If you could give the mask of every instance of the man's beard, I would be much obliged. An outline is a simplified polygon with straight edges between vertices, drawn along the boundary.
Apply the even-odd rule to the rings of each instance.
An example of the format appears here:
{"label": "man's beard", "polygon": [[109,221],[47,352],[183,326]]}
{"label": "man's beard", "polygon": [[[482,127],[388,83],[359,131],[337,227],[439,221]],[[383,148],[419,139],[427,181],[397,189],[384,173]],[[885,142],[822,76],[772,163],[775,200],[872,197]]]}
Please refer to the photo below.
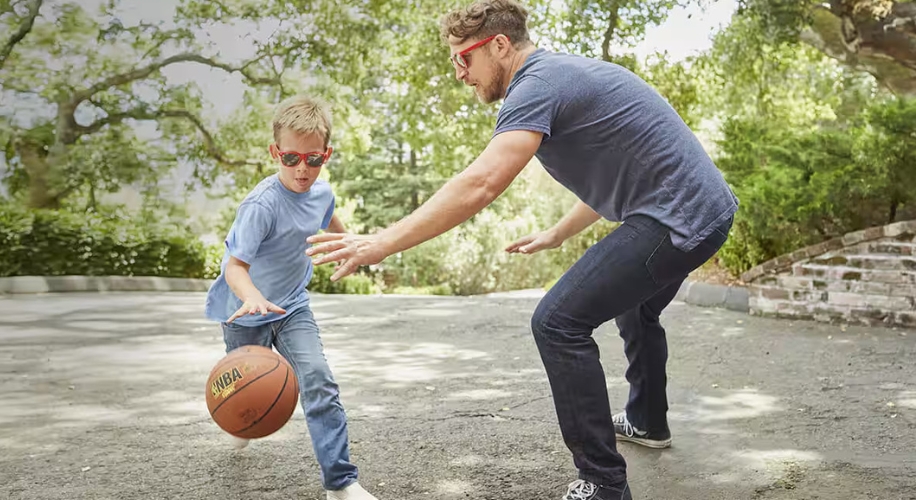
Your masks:
{"label": "man's beard", "polygon": [[505,74],[504,68],[494,62],[492,65],[492,74],[493,76],[489,84],[485,87],[479,86],[477,94],[480,101],[485,104],[489,104],[503,98],[504,94],[502,84]]}

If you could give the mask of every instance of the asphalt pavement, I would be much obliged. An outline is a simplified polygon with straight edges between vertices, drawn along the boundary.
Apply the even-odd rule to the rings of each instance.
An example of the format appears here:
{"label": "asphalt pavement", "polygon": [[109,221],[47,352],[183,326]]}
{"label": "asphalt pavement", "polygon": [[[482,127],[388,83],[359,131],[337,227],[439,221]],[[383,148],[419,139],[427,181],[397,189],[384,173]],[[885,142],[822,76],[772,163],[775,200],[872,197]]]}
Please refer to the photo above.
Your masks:
{"label": "asphalt pavement", "polygon": [[[324,499],[301,407],[281,431],[236,452],[208,415],[204,396],[206,376],[224,351],[219,327],[203,317],[203,293],[77,293],[0,296],[0,499]],[[673,448],[657,451],[622,442],[635,499],[709,500],[742,499],[851,499],[916,500],[916,332],[758,318],[740,312],[674,303],[663,316],[670,342],[669,395]],[[352,459],[360,467],[361,483],[381,500],[460,499],[493,500],[559,500],[576,473],[559,433],[546,379],[527,323],[538,297],[425,297],[316,295],[312,304],[349,419]],[[615,412],[626,399],[625,359],[615,327],[608,323],[596,333]]]}

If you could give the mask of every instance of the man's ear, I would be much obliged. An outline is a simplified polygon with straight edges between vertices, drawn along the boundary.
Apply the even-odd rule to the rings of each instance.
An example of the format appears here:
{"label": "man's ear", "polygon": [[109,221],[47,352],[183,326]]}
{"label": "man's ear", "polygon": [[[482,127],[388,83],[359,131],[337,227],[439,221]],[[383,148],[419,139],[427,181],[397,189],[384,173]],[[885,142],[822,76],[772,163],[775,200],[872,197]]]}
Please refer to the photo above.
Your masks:
{"label": "man's ear", "polygon": [[501,34],[496,37],[494,41],[497,45],[498,49],[501,51],[512,47],[512,43],[507,36]]}

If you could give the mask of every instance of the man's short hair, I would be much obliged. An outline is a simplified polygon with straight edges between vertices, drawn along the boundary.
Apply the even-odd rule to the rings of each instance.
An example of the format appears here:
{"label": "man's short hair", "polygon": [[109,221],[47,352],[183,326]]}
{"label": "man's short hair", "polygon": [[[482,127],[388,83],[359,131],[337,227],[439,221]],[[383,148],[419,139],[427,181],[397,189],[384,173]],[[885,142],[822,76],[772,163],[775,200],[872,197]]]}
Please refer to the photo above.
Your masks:
{"label": "man's short hair", "polygon": [[483,39],[493,35],[502,34],[509,38],[510,42],[517,47],[528,44],[530,39],[526,23],[528,15],[528,10],[515,0],[477,0],[466,7],[454,9],[440,18],[440,35],[443,41],[448,44],[450,35],[459,39],[459,44],[470,38]]}
{"label": "man's short hair", "polygon": [[325,148],[329,144],[331,132],[331,117],[327,105],[322,101],[314,97],[303,95],[299,95],[286,99],[277,106],[272,123],[275,142],[279,140],[280,133],[284,128],[302,134],[318,134],[324,138]]}

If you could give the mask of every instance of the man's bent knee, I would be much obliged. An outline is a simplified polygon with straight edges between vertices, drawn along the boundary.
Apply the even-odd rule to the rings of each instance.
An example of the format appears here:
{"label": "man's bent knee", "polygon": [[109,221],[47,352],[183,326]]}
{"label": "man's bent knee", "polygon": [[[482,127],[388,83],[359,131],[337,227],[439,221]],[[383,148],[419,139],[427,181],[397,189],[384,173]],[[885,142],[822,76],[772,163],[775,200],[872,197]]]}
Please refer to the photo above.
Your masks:
{"label": "man's bent knee", "polygon": [[550,323],[552,308],[552,303],[544,298],[538,304],[531,318],[530,325],[532,333],[536,338],[547,339],[557,330]]}

